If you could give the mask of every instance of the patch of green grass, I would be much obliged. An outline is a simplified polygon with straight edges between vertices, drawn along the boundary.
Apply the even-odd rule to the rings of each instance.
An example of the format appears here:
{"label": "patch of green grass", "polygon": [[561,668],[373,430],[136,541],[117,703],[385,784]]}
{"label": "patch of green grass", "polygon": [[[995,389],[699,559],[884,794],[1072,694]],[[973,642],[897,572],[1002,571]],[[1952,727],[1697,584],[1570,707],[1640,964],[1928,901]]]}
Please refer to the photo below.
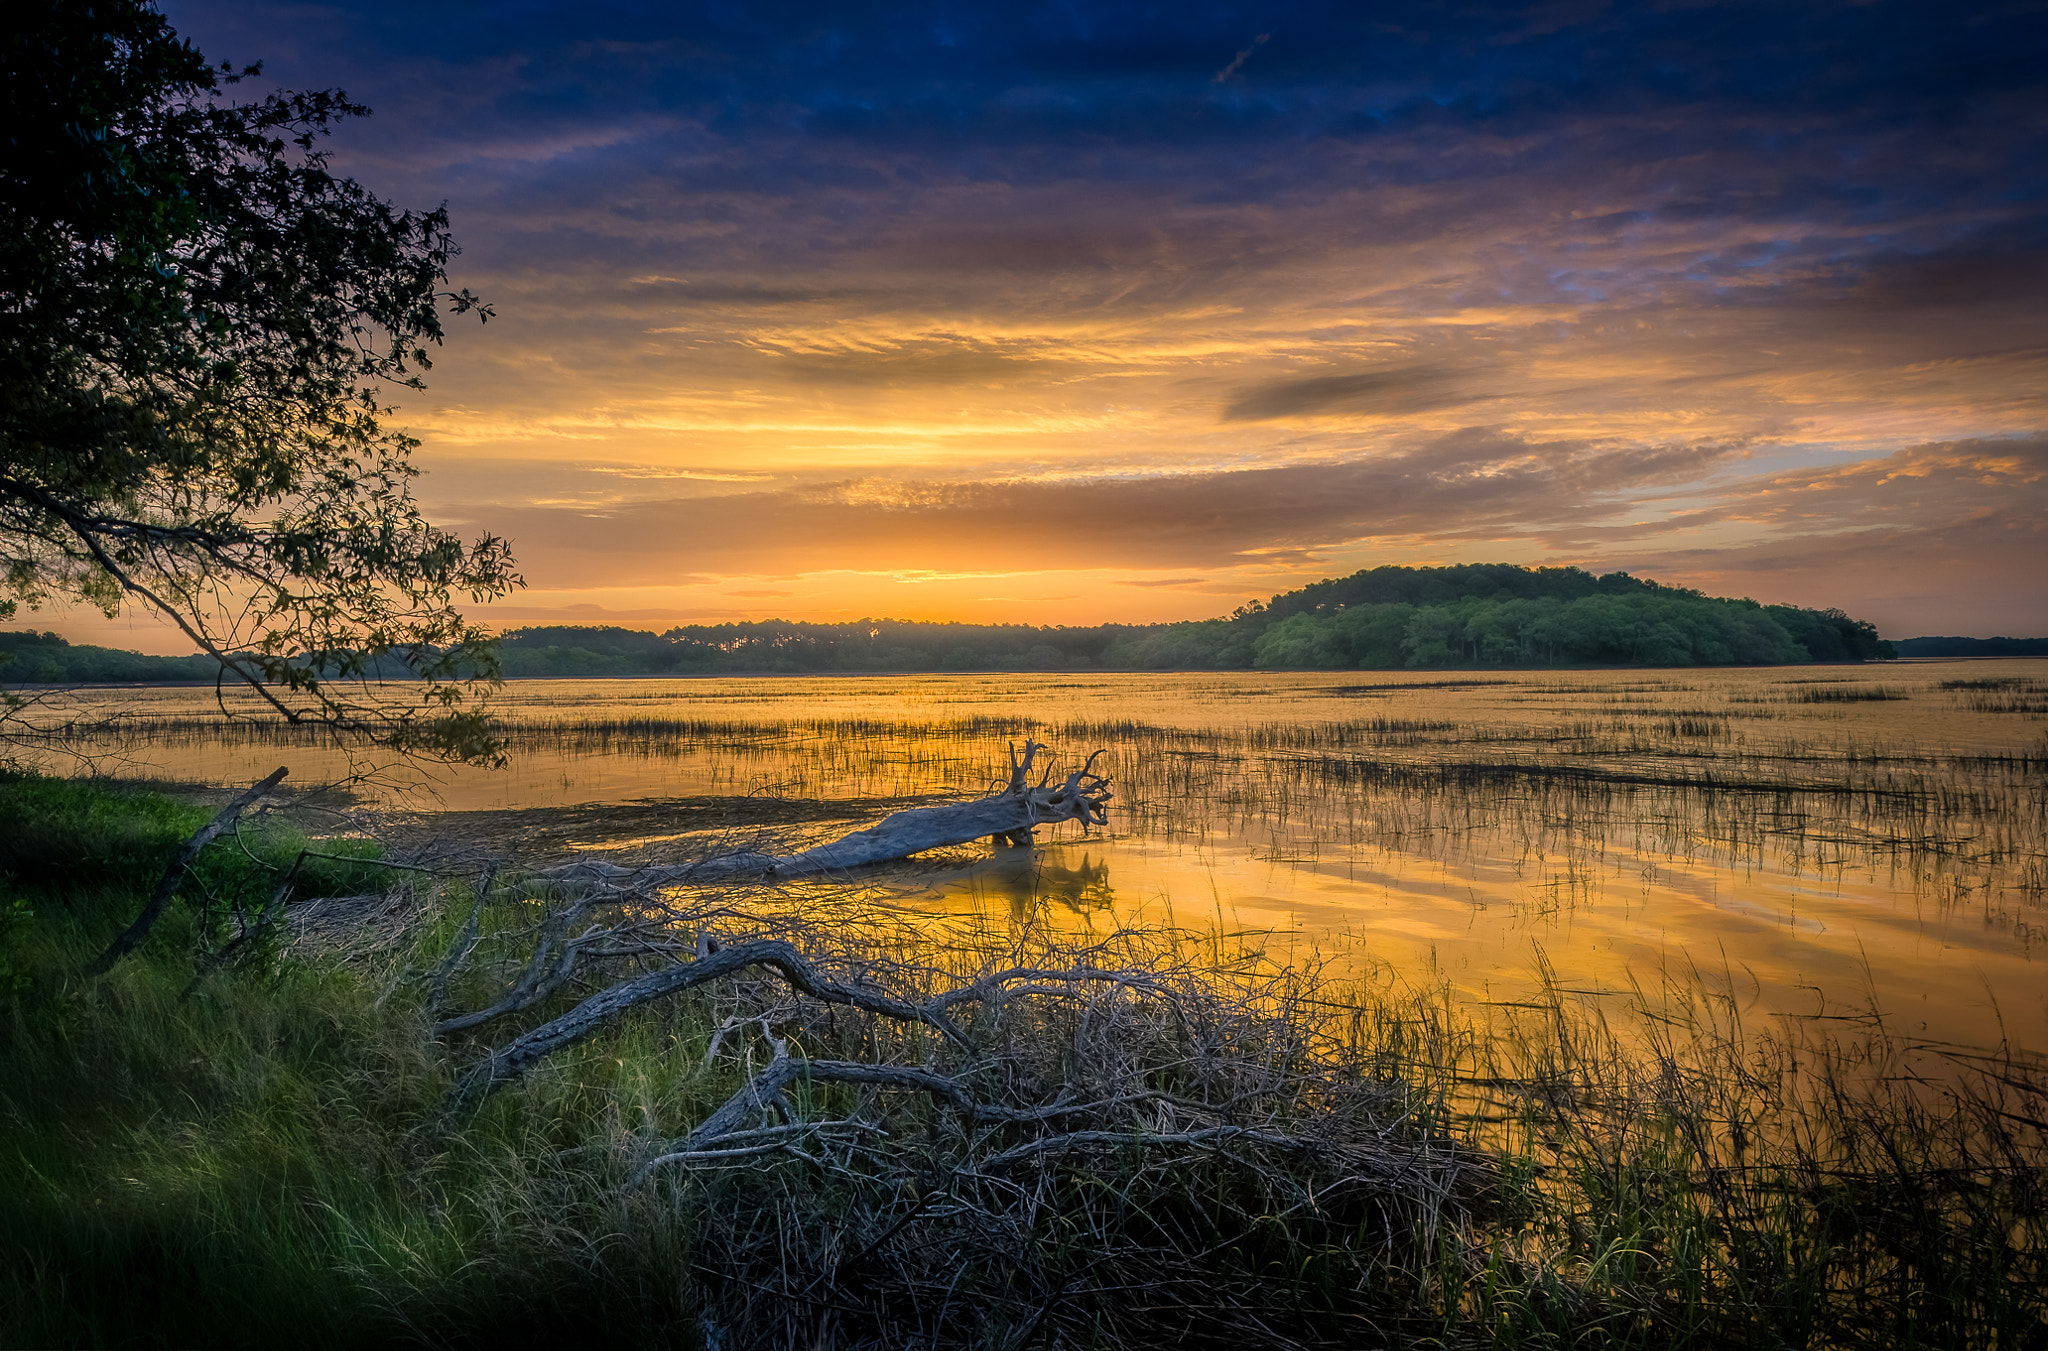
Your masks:
{"label": "patch of green grass", "polygon": [[0,817],[8,826],[0,835],[0,871],[12,875],[21,886],[37,889],[60,902],[81,891],[152,887],[178,849],[211,815],[205,808],[156,794],[122,794],[84,781],[0,773]]}
{"label": "patch of green grass", "polygon": [[[0,998],[0,1344],[58,1346],[523,1344],[551,1330],[577,1340],[609,1331],[649,1342],[647,1292],[609,1309],[618,1282],[588,1283],[584,1252],[559,1237],[605,1232],[609,1196],[554,1157],[560,1141],[602,1129],[593,1094],[553,1095],[534,1113],[521,1095],[456,1135],[440,1131],[437,1112],[452,1080],[415,997],[383,998],[391,972],[294,962],[221,972],[195,983],[192,947],[201,912],[184,904],[143,948],[99,981],[78,974],[139,905],[169,857],[208,810],[76,784],[13,781],[0,786],[10,810],[27,803],[50,814],[24,831],[52,852],[27,871],[41,880],[34,922],[7,934],[6,958],[20,985]],[[213,898],[265,896],[302,844],[287,834],[209,870]],[[341,863],[312,876],[317,887],[351,889],[372,872]]]}
{"label": "patch of green grass", "polygon": [[[219,810],[216,806],[91,782],[0,772],[0,871],[8,898],[45,912],[62,909],[103,921],[120,912],[116,897],[139,904],[156,886],[183,844]],[[251,918],[273,897],[280,882],[289,876],[294,897],[334,896],[381,888],[390,880],[387,871],[374,865],[382,851],[374,840],[355,838],[310,840],[294,825],[274,815],[245,820],[238,830],[215,841],[190,868],[178,895],[190,914],[184,929],[223,922],[236,910]]]}

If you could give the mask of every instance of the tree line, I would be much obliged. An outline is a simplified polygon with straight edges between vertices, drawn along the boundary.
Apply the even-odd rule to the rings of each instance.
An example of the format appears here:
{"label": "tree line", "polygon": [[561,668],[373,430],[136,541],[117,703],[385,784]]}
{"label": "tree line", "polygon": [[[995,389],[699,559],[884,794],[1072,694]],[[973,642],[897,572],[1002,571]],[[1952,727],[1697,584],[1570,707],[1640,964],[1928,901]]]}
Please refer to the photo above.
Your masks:
{"label": "tree line", "polygon": [[[1249,603],[1225,619],[1146,625],[1048,626],[919,622],[886,619],[831,623],[774,620],[681,626],[662,632],[599,626],[540,626],[512,630],[499,641],[503,672],[510,677],[616,677],[707,674],[959,671],[1246,669],[1423,669],[1505,667],[1758,665],[1888,659],[1898,654],[1871,624],[1844,613],[1715,597],[1618,572],[1597,576],[1577,568],[1462,565],[1442,567],[1383,566]],[[0,679],[11,683],[212,680],[219,667],[210,657],[158,658],[63,642],[55,633],[0,633]],[[363,667],[375,677],[402,678],[403,665],[371,659]]]}
{"label": "tree line", "polygon": [[1989,638],[1978,638],[1951,636],[1926,636],[1897,641],[1895,647],[1902,657],[2001,657],[2048,656],[2048,638],[2018,638],[2001,636]]}
{"label": "tree line", "polygon": [[780,620],[680,626],[662,633],[613,627],[545,626],[513,630],[500,641],[506,675],[545,677],[841,672],[1230,669],[1432,669],[1453,667],[1773,664],[1881,659],[1896,655],[1873,625],[1840,612],[1718,598],[1618,572],[1597,576],[1577,568],[1465,565],[1444,567],[1380,567],[1250,603],[1224,619],[1152,625],[1043,626],[930,623],[882,619],[823,624]]}
{"label": "tree line", "polygon": [[54,632],[0,631],[0,681],[9,684],[162,683],[214,680],[220,673],[220,663],[210,656],[164,657],[89,645],[71,644]]}

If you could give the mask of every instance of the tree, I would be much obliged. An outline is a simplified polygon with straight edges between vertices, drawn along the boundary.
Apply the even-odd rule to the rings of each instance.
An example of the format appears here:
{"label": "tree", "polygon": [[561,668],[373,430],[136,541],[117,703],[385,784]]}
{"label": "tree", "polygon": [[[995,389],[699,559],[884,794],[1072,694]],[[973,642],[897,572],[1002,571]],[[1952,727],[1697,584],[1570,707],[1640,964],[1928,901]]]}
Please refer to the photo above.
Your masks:
{"label": "tree", "polygon": [[[228,89],[260,68],[213,67],[142,0],[27,0],[9,9],[0,61],[0,541],[0,619],[56,598],[90,601],[110,615],[137,604],[171,620],[203,651],[287,718],[413,750],[461,758],[491,753],[475,698],[497,675],[493,647],[454,607],[458,593],[480,602],[522,585],[505,541],[487,534],[468,544],[425,520],[410,493],[412,439],[383,426],[392,389],[419,389],[447,313],[491,313],[468,290],[446,290],[453,244],[445,210],[403,211],[329,171],[321,141],[338,121],[367,112],[338,91],[276,93],[237,104]],[[419,680],[399,695],[368,680],[394,658]]]}

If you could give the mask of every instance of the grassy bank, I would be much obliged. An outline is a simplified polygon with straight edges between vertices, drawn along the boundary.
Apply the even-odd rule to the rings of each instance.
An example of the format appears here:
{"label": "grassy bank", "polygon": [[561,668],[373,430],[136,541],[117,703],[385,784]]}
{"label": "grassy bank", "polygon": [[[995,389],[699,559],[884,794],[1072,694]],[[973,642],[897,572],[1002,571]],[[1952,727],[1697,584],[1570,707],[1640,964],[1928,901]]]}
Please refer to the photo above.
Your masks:
{"label": "grassy bank", "polygon": [[[1833,1037],[1745,1026],[1704,980],[1644,994],[1646,1017],[1615,1028],[1562,992],[1480,1022],[1433,992],[1351,987],[1212,936],[1126,934],[1082,951],[1039,927],[912,929],[841,894],[608,897],[498,872],[402,873],[344,859],[301,868],[290,916],[224,957],[309,844],[273,818],[213,847],[150,944],[99,981],[77,974],[127,921],[207,807],[56,781],[0,780],[0,961],[0,1342],[11,1345],[498,1343],[597,1337],[647,1345],[2048,1346],[2048,1082],[2010,1059],[1930,1056],[1869,1019]],[[809,995],[760,962],[640,1006],[479,1092],[490,1049],[515,1046],[607,984],[785,941],[817,982]],[[798,1070],[753,1107],[743,1093],[779,1063]],[[720,1136],[702,1132],[737,1101],[746,1119]],[[322,840],[317,853],[366,855],[370,845]]]}

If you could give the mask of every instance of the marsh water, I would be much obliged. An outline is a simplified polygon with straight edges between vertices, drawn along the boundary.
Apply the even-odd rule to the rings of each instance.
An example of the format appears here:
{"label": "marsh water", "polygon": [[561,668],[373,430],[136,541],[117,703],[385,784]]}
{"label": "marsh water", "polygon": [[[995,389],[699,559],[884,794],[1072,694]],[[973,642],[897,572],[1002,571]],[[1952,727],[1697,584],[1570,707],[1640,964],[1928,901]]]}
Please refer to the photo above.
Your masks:
{"label": "marsh water", "polygon": [[[1515,1004],[1544,982],[1597,1000],[1677,977],[1725,987],[1758,1016],[1853,1019],[1879,1009],[1894,1029],[1932,1042],[2048,1053],[2048,661],[2001,660],[1713,671],[947,675],[515,682],[495,700],[514,759],[507,770],[449,770],[427,793],[367,789],[375,805],[425,815],[417,826],[548,858],[587,852],[672,859],[768,833],[789,844],[832,837],[898,809],[987,791],[1005,771],[1007,743],[1045,741],[1060,773],[1095,750],[1117,793],[1107,831],[1062,827],[1028,850],[973,845],[854,880],[910,913],[1098,931],[1148,923],[1237,936],[1281,962],[1315,959],[1448,985],[1464,999]],[[108,773],[243,786],[283,762],[300,785],[347,773],[345,758],[258,718],[219,721],[212,690],[138,689],[89,696],[120,721],[98,742]]]}

